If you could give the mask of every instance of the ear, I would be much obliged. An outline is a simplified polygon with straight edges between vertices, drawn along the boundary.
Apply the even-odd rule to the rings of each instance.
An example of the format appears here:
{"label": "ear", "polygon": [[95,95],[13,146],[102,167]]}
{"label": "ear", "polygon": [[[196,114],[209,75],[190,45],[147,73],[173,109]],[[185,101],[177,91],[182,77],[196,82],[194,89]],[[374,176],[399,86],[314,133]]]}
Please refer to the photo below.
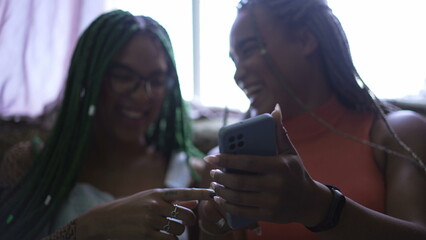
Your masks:
{"label": "ear", "polygon": [[312,32],[311,30],[306,27],[303,27],[299,29],[297,33],[298,34],[298,38],[300,42],[302,45],[302,53],[306,56],[312,55],[317,49],[318,47],[318,41],[316,37]]}

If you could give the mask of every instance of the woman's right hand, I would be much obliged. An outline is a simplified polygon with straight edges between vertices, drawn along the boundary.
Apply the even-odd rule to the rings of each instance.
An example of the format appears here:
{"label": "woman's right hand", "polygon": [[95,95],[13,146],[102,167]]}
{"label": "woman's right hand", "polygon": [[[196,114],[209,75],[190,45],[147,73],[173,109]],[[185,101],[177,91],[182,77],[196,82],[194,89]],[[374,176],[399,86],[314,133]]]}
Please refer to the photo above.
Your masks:
{"label": "woman's right hand", "polygon": [[206,200],[211,199],[212,190],[208,189],[185,189],[154,189],[141,192],[130,196],[97,206],[77,219],[76,239],[168,239],[173,240],[177,239],[176,235],[182,234],[187,226],[195,225],[197,221],[194,213],[191,209],[178,205],[179,201],[202,200]]}

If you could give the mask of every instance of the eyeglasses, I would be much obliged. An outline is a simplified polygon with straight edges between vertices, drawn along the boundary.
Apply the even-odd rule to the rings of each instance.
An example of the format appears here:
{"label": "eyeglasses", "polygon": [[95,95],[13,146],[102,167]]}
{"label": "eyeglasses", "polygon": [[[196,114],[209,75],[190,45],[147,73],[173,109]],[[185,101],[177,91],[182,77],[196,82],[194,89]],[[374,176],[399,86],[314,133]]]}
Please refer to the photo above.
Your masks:
{"label": "eyeglasses", "polygon": [[159,71],[154,72],[147,77],[139,75],[137,72],[130,67],[120,63],[113,63],[108,70],[107,73],[109,77],[109,81],[112,89],[119,94],[130,94],[137,90],[142,84],[146,93],[149,97],[153,97],[155,92],[165,88],[169,79],[169,75],[167,72]]}

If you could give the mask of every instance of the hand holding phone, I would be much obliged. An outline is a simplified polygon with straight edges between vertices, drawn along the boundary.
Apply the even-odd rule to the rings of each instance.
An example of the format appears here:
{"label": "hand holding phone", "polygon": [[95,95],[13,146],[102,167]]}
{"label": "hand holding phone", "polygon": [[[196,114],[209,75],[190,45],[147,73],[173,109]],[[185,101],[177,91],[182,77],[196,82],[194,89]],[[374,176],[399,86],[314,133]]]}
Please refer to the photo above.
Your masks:
{"label": "hand holding phone", "polygon": [[[223,127],[219,131],[219,148],[221,153],[250,155],[271,156],[276,155],[276,138],[275,121],[271,115],[266,113],[258,116],[240,121],[240,122]],[[257,220],[253,219],[248,219],[240,216],[236,216],[228,213],[226,215],[229,227],[233,229],[238,229],[250,227],[257,224]],[[250,173],[238,171],[234,169],[225,169],[225,171],[240,174],[250,174]]]}

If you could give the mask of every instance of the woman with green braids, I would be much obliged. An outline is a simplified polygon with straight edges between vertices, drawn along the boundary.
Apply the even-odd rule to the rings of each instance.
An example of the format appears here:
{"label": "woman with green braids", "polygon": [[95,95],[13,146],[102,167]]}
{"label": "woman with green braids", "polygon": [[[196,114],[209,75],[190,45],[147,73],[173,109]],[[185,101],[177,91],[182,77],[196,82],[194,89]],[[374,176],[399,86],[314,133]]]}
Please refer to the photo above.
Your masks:
{"label": "woman with green braids", "polygon": [[201,178],[188,159],[201,156],[191,143],[189,121],[180,91],[171,44],[165,29],[150,17],[137,16],[118,10],[101,15],[88,27],[79,40],[71,61],[63,102],[55,126],[41,151],[32,154],[31,145],[25,145],[11,150],[5,158],[1,167],[0,239],[79,239],[175,239],[184,232],[186,226],[197,224],[193,210],[196,206],[195,200],[210,199],[211,190],[187,188],[195,185]]}

